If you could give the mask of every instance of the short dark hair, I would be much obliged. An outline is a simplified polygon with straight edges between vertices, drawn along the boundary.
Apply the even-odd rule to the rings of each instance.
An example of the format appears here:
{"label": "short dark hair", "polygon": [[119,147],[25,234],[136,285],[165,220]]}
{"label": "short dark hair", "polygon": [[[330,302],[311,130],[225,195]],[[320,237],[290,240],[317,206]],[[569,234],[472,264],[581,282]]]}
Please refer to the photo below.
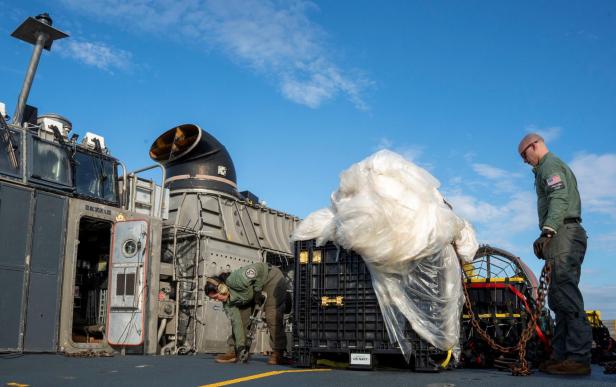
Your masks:
{"label": "short dark hair", "polygon": [[[204,291],[206,295],[212,294],[214,293],[218,293],[218,286],[212,282],[208,281],[206,281],[206,283],[204,287]],[[215,279],[215,277],[212,277],[212,279]]]}

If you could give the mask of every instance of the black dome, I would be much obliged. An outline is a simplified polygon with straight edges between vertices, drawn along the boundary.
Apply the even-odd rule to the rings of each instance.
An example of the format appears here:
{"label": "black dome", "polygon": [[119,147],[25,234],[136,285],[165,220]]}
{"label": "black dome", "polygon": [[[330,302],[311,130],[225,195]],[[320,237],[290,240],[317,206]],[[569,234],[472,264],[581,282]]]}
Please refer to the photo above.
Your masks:
{"label": "black dome", "polygon": [[223,192],[238,197],[236,174],[233,162],[226,148],[214,137],[196,125],[190,124],[184,124],[173,128],[160,135],[154,142],[150,148],[150,157],[155,161],[164,165],[167,174],[165,184],[170,191],[190,189],[206,189]]}

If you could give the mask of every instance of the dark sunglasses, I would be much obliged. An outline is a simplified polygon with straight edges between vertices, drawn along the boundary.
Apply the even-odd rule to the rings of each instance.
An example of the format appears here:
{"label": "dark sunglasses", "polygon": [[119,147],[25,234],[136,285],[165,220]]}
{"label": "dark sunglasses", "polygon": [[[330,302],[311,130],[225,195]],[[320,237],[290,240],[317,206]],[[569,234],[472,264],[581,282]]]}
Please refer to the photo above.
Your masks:
{"label": "dark sunglasses", "polygon": [[526,153],[529,148],[538,142],[539,141],[535,141],[527,145],[524,149],[520,154],[523,160],[526,160]]}

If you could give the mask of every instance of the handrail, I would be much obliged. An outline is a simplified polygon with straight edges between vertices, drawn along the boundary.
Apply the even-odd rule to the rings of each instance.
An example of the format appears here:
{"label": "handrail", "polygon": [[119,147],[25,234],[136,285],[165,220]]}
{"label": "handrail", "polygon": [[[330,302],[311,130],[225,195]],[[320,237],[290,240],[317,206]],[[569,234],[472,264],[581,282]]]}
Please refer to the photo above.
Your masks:
{"label": "handrail", "polygon": [[127,191],[127,183],[128,185],[127,176],[127,169],[125,163],[119,160],[118,159],[118,163],[121,165],[122,169],[122,175],[123,179],[122,192],[120,193],[122,201],[122,205],[125,210],[128,210],[128,197],[125,195]]}
{"label": "handrail", "polygon": [[[128,176],[135,176],[140,173],[157,168],[161,169],[162,173],[161,192],[160,205],[157,212],[159,212],[154,215],[162,219],[162,212],[165,205],[165,195],[164,195],[166,175],[166,170],[162,164],[156,162],[156,164],[141,168],[128,173]],[[125,185],[127,185],[128,181],[125,176]],[[127,204],[129,198],[127,198]],[[135,186],[136,188],[136,181]]]}

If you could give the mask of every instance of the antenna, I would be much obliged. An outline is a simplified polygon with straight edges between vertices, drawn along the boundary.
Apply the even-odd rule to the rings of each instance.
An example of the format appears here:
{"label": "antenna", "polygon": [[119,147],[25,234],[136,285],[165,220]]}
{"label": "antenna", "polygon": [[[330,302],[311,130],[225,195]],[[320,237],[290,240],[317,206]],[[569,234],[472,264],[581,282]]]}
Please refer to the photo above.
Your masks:
{"label": "antenna", "polygon": [[13,118],[13,124],[21,126],[23,117],[24,110],[40,58],[43,48],[49,51],[54,40],[65,38],[69,35],[52,27],[52,20],[46,12],[35,17],[28,17],[11,35],[16,38],[34,45],[33,52],[29,64]]}

